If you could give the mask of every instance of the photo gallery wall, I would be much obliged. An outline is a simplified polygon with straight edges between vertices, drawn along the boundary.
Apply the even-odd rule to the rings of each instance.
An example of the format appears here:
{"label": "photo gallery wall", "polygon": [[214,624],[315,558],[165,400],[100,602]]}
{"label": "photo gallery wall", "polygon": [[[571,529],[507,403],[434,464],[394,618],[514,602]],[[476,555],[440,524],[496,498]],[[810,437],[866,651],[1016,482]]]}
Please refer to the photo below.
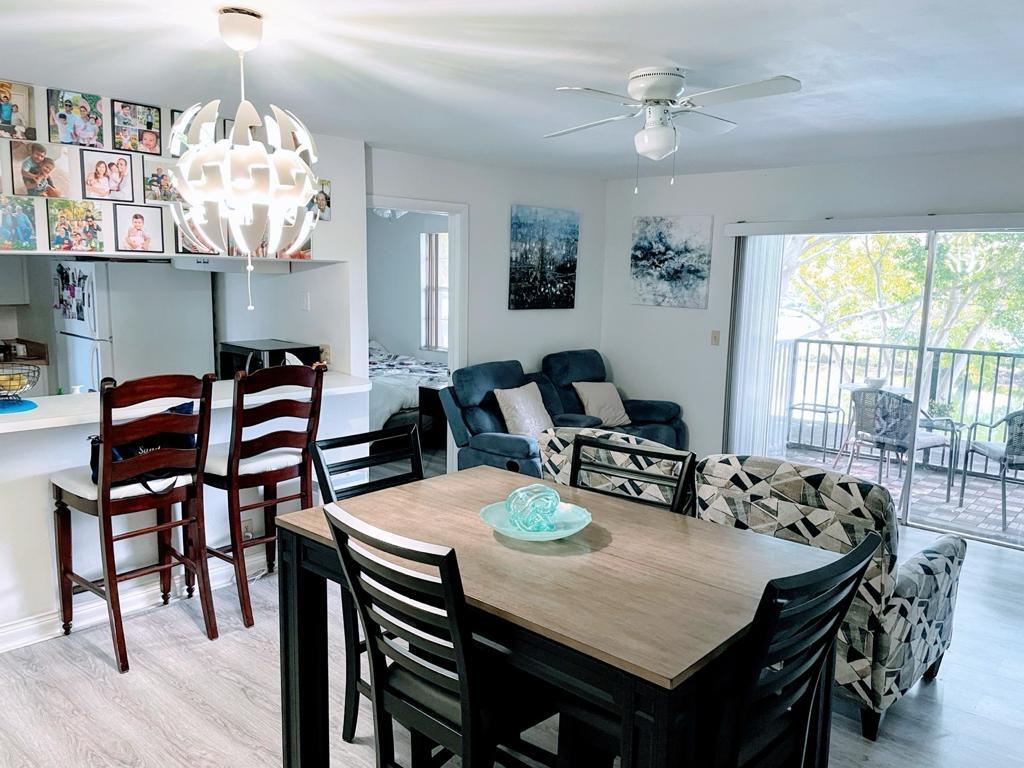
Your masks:
{"label": "photo gallery wall", "polygon": [[[168,205],[181,200],[171,182],[169,167],[188,148],[179,142],[173,147],[168,130],[181,111],[75,91],[45,88],[0,79],[0,252],[78,252],[132,254],[218,254],[215,250],[201,250],[177,231]],[[319,207],[322,221],[330,221],[330,180],[321,180],[317,195],[308,205]],[[309,241],[287,258],[311,259]],[[230,121],[222,121],[222,131],[230,131]]]}

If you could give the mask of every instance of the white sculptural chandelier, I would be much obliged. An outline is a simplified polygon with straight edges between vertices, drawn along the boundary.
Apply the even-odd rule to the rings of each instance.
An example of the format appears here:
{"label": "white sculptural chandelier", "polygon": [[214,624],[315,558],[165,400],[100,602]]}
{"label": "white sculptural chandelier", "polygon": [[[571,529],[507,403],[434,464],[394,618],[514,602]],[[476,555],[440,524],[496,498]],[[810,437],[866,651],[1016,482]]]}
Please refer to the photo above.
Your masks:
{"label": "white sculptural chandelier", "polygon": [[194,104],[182,113],[171,129],[171,144],[184,143],[188,148],[171,168],[172,181],[182,200],[171,207],[182,238],[196,249],[227,253],[229,238],[237,253],[246,257],[249,286],[248,310],[253,310],[251,280],[253,255],[265,250],[266,255],[290,255],[306,241],[318,220],[318,206],[308,206],[318,182],[311,167],[317,160],[314,140],[300,120],[287,110],[270,105],[270,114],[261,118],[254,105],[245,98],[244,54],[258,46],[262,36],[262,16],[251,10],[226,7],[219,12],[220,34],[225,43],[239,54],[241,95],[230,134],[219,140],[214,139],[221,100]]}

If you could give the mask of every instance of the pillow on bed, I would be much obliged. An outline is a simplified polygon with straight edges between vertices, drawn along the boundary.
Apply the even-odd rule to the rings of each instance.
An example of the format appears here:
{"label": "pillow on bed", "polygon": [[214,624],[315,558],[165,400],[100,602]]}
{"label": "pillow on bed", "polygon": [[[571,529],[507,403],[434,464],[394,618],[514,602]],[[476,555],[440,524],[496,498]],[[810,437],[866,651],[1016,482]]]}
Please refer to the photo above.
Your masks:
{"label": "pillow on bed", "polygon": [[512,389],[495,389],[494,393],[509,433],[518,435],[535,436],[547,429],[553,428],[553,421],[544,406],[539,388],[534,381],[523,386]]}
{"label": "pillow on bed", "polygon": [[381,356],[385,356],[389,354],[389,352],[385,346],[376,340],[370,340],[368,346],[368,353],[370,357]]}

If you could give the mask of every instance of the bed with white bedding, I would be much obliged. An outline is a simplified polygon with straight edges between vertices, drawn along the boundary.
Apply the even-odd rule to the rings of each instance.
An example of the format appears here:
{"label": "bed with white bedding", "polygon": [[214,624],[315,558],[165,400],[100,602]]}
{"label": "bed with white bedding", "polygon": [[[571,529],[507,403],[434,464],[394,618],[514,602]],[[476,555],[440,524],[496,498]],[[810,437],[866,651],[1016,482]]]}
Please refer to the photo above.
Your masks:
{"label": "bed with white bedding", "polygon": [[401,411],[410,411],[419,409],[419,386],[429,384],[438,386],[451,383],[447,363],[426,361],[409,356],[390,353],[384,346],[372,340],[369,345],[369,376],[372,386],[369,395],[369,430],[380,430],[390,418]]}

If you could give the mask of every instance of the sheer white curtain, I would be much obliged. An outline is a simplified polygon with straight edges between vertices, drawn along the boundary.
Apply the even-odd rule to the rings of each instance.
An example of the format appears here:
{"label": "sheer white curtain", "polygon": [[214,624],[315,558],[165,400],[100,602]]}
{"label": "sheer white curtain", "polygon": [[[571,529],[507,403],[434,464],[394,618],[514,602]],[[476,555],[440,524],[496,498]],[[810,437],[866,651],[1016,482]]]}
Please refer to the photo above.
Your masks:
{"label": "sheer white curtain", "polygon": [[785,235],[780,235],[747,236],[741,241],[736,297],[735,322],[731,361],[731,394],[728,445],[729,452],[743,454],[784,456],[787,416],[784,404],[788,402],[785,390],[790,386],[785,375],[786,366],[776,363],[786,358],[787,350],[777,342],[778,321]]}

